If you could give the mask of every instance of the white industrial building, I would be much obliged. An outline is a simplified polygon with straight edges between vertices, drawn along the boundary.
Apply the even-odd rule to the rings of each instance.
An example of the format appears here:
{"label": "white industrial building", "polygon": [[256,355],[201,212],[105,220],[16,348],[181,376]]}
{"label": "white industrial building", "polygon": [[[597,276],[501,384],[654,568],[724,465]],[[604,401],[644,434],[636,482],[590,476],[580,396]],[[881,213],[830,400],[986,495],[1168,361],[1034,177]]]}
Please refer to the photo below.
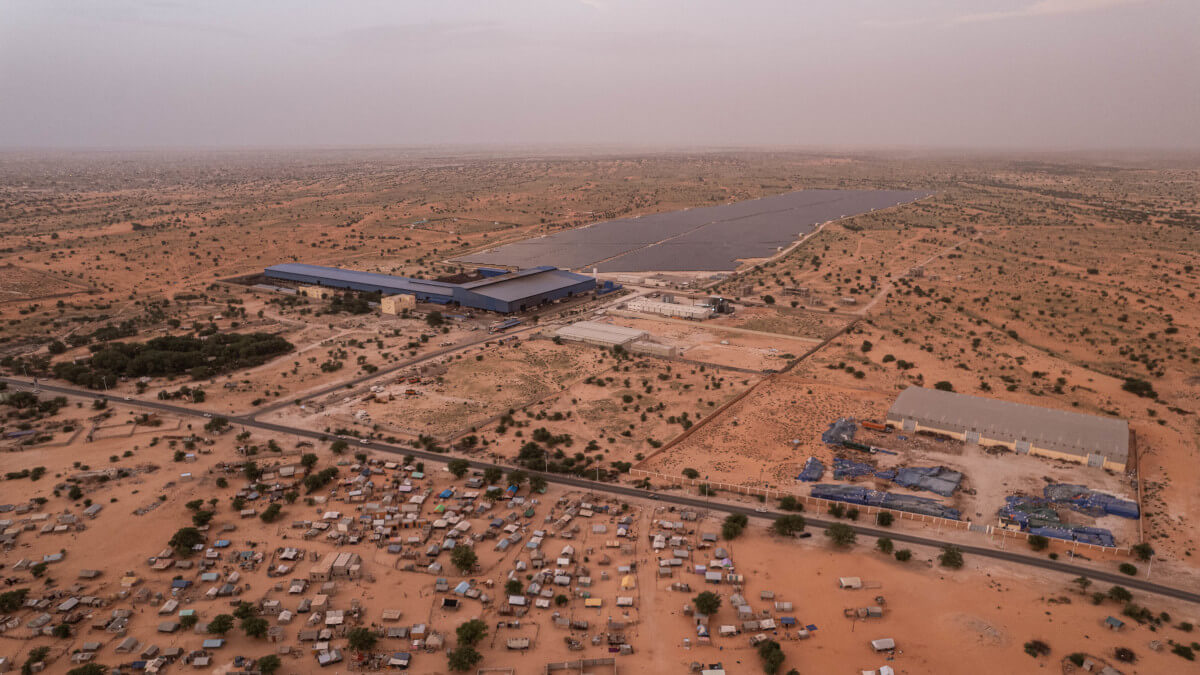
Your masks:
{"label": "white industrial building", "polygon": [[635,354],[641,354],[666,358],[673,358],[678,356],[678,349],[674,345],[670,345],[652,342],[644,340],[637,340],[629,345],[628,351]]}
{"label": "white industrial building", "polygon": [[635,298],[626,303],[626,307],[629,311],[654,314],[671,317],[699,320],[710,318],[714,313],[711,307],[696,305],[688,305],[669,303],[641,298]]}
{"label": "white industrial building", "polygon": [[578,342],[608,348],[618,346],[625,348],[635,341],[642,340],[648,337],[647,331],[591,321],[581,321],[561,328],[555,332],[555,336],[565,341]]}

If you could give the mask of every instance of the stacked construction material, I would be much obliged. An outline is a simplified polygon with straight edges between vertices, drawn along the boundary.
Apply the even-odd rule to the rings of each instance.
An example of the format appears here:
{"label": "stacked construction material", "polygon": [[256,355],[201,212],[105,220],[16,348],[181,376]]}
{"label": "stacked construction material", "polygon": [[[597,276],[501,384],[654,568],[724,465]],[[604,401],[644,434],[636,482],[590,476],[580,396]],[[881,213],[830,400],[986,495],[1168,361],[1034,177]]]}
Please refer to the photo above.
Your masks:
{"label": "stacked construction material", "polygon": [[1069,541],[1073,541],[1107,547],[1116,547],[1114,535],[1109,530],[1102,528],[1075,526],[1054,527],[1044,526],[1029,529],[1031,534]]}
{"label": "stacked construction material", "polygon": [[1004,506],[999,510],[998,514],[1002,522],[1011,525],[1018,525],[1021,530],[1027,530],[1033,527],[1056,526],[1063,524],[1058,513],[1054,509],[1051,502],[1045,499],[1020,495],[1006,497]]}
{"label": "stacked construction material", "polygon": [[1115,546],[1115,539],[1110,529],[1063,524],[1057,511],[1053,509],[1054,502],[1048,499],[1019,495],[1006,497],[1006,504],[998,511],[1001,521],[1010,525],[1018,525],[1021,530],[1034,534],[1069,541],[1075,541],[1103,546]]}
{"label": "stacked construction material", "polygon": [[852,441],[857,431],[857,424],[853,418],[841,418],[830,425],[828,430],[822,434],[822,442],[826,444],[834,445],[846,443],[848,441]]}
{"label": "stacked construction material", "polygon": [[882,479],[890,480],[902,486],[914,489],[930,491],[945,497],[950,497],[958,489],[963,477],[962,473],[940,466],[933,467],[903,467],[893,470],[876,471],[875,476]]}
{"label": "stacked construction material", "polygon": [[958,510],[944,505],[936,500],[908,495],[900,495],[854,486],[831,484],[816,484],[811,491],[811,495],[818,498],[866,506],[874,506],[953,520],[961,520],[961,515]]}
{"label": "stacked construction material", "polygon": [[834,474],[834,480],[841,480],[863,476],[872,475],[875,468],[868,464],[842,458],[834,458],[833,462]]}
{"label": "stacked construction material", "polygon": [[1061,484],[1051,484],[1044,487],[1044,495],[1048,500],[1065,505],[1079,512],[1096,517],[1111,515],[1132,519],[1139,519],[1140,513],[1138,505],[1134,502],[1096,491],[1081,485]]}

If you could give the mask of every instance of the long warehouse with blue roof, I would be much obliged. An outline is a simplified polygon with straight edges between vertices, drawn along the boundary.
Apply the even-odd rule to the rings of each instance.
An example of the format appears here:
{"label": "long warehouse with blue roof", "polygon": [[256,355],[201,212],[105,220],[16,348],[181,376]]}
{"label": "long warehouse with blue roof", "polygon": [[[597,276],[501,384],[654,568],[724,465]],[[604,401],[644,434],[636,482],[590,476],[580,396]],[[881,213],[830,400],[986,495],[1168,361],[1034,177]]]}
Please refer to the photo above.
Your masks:
{"label": "long warehouse with blue roof", "polygon": [[501,313],[514,313],[529,310],[543,304],[576,296],[596,290],[596,280],[591,277],[548,266],[539,266],[513,272],[495,269],[478,269],[479,278],[459,283],[421,279],[297,263],[285,263],[267,267],[263,274],[268,278],[342,289],[380,293],[384,296],[402,294],[414,295],[418,301],[458,306]]}

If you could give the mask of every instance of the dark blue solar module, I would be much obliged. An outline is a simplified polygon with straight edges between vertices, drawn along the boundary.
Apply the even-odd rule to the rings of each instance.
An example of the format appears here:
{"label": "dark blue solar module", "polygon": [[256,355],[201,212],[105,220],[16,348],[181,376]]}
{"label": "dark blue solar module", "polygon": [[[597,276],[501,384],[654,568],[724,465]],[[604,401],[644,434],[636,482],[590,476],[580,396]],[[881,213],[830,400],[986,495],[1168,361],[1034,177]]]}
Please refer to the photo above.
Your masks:
{"label": "dark blue solar module", "polygon": [[850,190],[807,190],[741,202],[603,222],[460,257],[463,262],[521,267],[548,265],[564,268],[596,267],[605,272],[676,271],[724,271],[736,269],[741,259],[769,257],[826,221],[910,202],[932,193],[914,191]]}

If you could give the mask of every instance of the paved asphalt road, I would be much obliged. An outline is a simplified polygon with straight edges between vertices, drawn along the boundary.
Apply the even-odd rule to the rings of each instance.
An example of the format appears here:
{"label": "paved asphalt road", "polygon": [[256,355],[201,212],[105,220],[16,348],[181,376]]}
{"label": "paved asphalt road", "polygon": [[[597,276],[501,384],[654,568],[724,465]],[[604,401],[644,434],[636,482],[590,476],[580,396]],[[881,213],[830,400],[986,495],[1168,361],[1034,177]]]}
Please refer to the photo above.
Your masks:
{"label": "paved asphalt road", "polygon": [[[1075,577],[1084,576],[1096,582],[1104,582],[1200,604],[1200,593],[1159,584],[1121,574],[1093,569],[1012,551],[960,544],[896,531],[879,529],[847,522],[860,535],[867,537],[888,537],[897,542],[934,547],[954,543],[966,554],[976,555],[1035,567]],[[772,511],[761,511],[748,507],[638,489],[611,483],[603,483],[572,476],[528,471],[544,477],[548,482],[629,497],[655,500],[664,504],[700,508],[729,513],[740,513],[752,518],[770,519],[782,514]],[[205,411],[152,400],[130,399],[117,395],[53,385],[38,384],[41,391],[94,399],[105,399],[135,407],[197,418],[206,417]],[[315,439],[330,438],[326,433],[253,420],[246,416],[216,415],[226,417],[230,424]],[[452,457],[422,450],[372,441],[360,444],[364,448],[401,455],[409,455],[426,460],[443,463]],[[499,468],[506,470],[512,467],[476,460],[467,460],[473,469]],[[30,382],[12,378],[0,377],[0,381],[25,389],[31,386]],[[809,525],[821,527],[829,525],[833,521],[804,515]]]}

